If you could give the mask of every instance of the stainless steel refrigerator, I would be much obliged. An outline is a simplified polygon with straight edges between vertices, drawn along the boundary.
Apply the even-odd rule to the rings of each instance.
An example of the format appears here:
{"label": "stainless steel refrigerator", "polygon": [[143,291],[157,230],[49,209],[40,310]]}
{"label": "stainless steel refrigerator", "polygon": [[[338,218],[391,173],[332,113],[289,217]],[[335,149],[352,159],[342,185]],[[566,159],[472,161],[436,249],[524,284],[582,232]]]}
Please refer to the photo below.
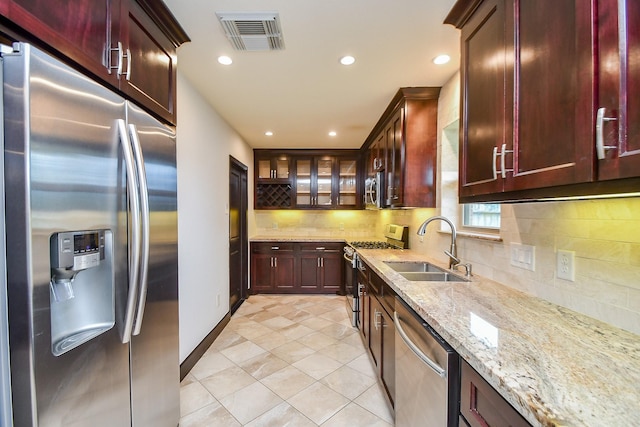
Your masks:
{"label": "stainless steel refrigerator", "polygon": [[6,241],[6,275],[12,408],[14,426],[177,426],[179,417],[179,377],[177,275],[177,224],[175,131],[102,85],[28,44],[15,44],[10,52],[3,55],[4,172]]}

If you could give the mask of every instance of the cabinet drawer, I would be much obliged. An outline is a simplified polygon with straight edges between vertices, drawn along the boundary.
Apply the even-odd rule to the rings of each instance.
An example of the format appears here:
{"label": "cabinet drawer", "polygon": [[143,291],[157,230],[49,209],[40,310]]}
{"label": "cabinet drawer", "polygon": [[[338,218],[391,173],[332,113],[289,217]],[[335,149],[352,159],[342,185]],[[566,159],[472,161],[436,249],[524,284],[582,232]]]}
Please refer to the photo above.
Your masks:
{"label": "cabinet drawer", "polygon": [[300,243],[300,250],[304,252],[312,251],[314,252],[318,251],[319,252],[342,252],[343,248],[343,244],[339,243],[331,242],[330,243],[326,242],[313,242],[309,243]]}
{"label": "cabinet drawer", "polygon": [[465,420],[470,427],[484,427],[488,426],[497,427],[503,426],[516,427],[530,427],[529,423],[490,385],[465,361],[461,362],[461,382],[460,411]]}
{"label": "cabinet drawer", "polygon": [[263,253],[286,252],[294,252],[294,243],[270,242],[261,242],[259,243],[251,243],[251,249],[252,253]]}

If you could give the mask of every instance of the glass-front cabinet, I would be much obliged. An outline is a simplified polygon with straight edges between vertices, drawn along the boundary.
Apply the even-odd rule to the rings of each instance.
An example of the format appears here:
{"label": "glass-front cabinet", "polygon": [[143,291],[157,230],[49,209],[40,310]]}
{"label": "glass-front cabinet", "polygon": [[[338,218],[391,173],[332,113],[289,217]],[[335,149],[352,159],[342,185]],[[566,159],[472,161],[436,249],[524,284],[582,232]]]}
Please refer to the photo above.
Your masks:
{"label": "glass-front cabinet", "polygon": [[357,195],[357,159],[353,158],[354,159],[339,159],[338,164],[338,184],[339,188],[338,195],[338,205],[341,207],[352,207],[356,206],[358,198]]}
{"label": "glass-front cabinet", "polygon": [[255,166],[255,209],[357,209],[361,207],[361,192],[359,188],[359,150],[254,150]]}
{"label": "glass-front cabinet", "polygon": [[299,208],[312,208],[332,207],[334,203],[334,169],[335,159],[330,156],[325,156],[316,158],[300,158],[295,161],[296,165],[295,169],[296,183],[296,206]]}

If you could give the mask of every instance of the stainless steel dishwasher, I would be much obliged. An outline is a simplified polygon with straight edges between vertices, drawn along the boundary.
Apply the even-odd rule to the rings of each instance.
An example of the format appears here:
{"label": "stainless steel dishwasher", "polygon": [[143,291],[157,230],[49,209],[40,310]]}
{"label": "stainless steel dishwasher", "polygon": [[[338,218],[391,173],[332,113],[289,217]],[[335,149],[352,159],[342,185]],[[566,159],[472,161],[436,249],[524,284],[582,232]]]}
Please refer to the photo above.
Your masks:
{"label": "stainless steel dishwasher", "polygon": [[394,320],[396,331],[395,345],[396,377],[395,423],[396,427],[453,427],[458,425],[459,401],[459,355],[401,299],[397,298],[395,307]]}

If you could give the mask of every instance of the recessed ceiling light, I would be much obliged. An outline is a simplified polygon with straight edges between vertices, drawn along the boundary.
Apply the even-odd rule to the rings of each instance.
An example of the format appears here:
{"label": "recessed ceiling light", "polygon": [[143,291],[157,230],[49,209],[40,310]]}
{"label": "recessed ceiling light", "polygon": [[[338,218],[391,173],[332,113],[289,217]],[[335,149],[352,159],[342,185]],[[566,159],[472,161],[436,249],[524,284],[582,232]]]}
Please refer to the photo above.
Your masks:
{"label": "recessed ceiling light", "polygon": [[334,137],[337,135],[337,132],[333,131],[330,131],[328,134],[329,136]]}
{"label": "recessed ceiling light", "polygon": [[231,65],[233,61],[232,60],[230,57],[226,56],[221,56],[219,57],[218,58],[218,62],[223,65]]}
{"label": "recessed ceiling light", "polygon": [[266,131],[265,134],[267,136],[273,136],[273,132],[271,131]]}
{"label": "recessed ceiling light", "polygon": [[340,59],[340,63],[343,65],[351,65],[355,62],[355,58],[352,56],[346,55],[348,56],[345,56]]}
{"label": "recessed ceiling light", "polygon": [[439,65],[445,64],[449,62],[450,60],[450,56],[445,54],[437,56],[433,59],[433,63]]}

